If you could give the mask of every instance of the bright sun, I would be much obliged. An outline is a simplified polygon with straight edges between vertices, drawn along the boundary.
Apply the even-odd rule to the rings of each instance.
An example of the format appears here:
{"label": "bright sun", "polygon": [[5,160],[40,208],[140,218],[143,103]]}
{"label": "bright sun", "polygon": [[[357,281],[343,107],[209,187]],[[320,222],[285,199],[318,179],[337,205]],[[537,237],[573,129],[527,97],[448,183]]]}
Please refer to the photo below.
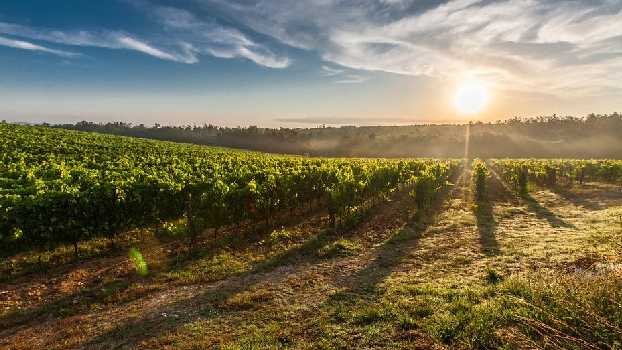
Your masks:
{"label": "bright sun", "polygon": [[456,93],[454,99],[455,106],[459,112],[466,114],[473,114],[478,112],[484,108],[488,100],[488,94],[484,86],[475,82],[469,82],[462,85]]}

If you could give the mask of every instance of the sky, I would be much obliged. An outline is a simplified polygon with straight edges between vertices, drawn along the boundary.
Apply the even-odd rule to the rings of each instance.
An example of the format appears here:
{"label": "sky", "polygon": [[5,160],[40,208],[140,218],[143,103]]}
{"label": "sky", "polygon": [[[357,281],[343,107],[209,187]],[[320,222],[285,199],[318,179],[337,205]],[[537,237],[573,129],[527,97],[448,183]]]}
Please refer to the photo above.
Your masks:
{"label": "sky", "polygon": [[[457,0],[443,1],[417,0],[69,0],[1,0],[0,5],[0,118],[14,122],[71,123],[82,120],[98,122],[119,121],[151,125],[213,124],[222,126],[313,127],[323,124],[390,125],[505,120],[516,116],[531,117],[556,114],[577,116],[622,111],[622,0],[513,0],[507,1]],[[488,101],[483,109],[473,114],[461,112],[452,101],[460,87],[475,82],[486,89]]]}

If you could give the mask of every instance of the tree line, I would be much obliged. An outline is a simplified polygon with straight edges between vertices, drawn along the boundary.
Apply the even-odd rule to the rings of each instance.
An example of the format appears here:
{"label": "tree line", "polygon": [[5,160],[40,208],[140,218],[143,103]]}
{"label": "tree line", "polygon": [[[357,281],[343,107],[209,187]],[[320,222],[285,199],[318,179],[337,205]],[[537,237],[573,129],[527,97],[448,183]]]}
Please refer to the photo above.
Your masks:
{"label": "tree line", "polygon": [[467,131],[469,135],[468,142],[469,158],[600,158],[621,159],[622,152],[622,114],[615,112],[611,114],[592,114],[582,117],[552,115],[532,118],[514,118],[493,123],[439,124],[396,126],[354,126],[328,127],[324,125],[312,128],[261,128],[256,126],[240,127],[221,127],[210,124],[180,126],[156,124],[152,126],[122,122],[96,123],[84,121],[73,124],[45,125],[66,129],[178,142],[254,150],[275,153],[333,157],[439,157],[450,158],[463,157],[467,146]]}

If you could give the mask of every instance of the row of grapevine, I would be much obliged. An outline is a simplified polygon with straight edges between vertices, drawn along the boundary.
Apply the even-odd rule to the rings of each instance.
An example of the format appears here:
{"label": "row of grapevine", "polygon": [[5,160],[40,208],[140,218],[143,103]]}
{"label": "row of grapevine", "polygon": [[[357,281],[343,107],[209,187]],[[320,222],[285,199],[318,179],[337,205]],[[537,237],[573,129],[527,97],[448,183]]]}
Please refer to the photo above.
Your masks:
{"label": "row of grapevine", "polygon": [[508,159],[498,160],[492,159],[490,163],[499,175],[514,186],[519,192],[527,192],[527,183],[532,183],[539,186],[552,188],[558,185],[571,185],[574,183],[595,182],[593,181],[613,183],[622,182],[622,161],[610,160],[588,160],[554,159],[549,160],[537,159]]}
{"label": "row of grapevine", "polygon": [[485,162],[479,159],[475,159],[472,163],[472,178],[475,188],[476,200],[480,201],[484,199],[485,191],[485,184],[486,180],[489,176],[489,171],[487,167]]}
{"label": "row of grapevine", "polygon": [[394,189],[399,184],[435,171],[451,166],[455,161],[423,160],[326,159],[271,155],[225,149],[26,126],[0,124],[0,240],[2,247],[15,246],[48,249],[62,243],[77,246],[79,241],[97,235],[113,238],[127,229],[157,225],[184,217],[188,203],[192,209],[193,223],[197,230],[220,227],[244,220],[268,220],[278,212],[296,207],[314,200],[322,199],[330,193],[336,213],[343,214],[355,208],[371,196]]}
{"label": "row of grapevine", "polygon": [[462,164],[462,161],[453,160],[427,166],[425,170],[420,172],[419,175],[412,177],[410,182],[414,183],[414,187],[409,194],[415,201],[417,208],[421,209],[422,208],[433,200],[440,189],[455,175]]}

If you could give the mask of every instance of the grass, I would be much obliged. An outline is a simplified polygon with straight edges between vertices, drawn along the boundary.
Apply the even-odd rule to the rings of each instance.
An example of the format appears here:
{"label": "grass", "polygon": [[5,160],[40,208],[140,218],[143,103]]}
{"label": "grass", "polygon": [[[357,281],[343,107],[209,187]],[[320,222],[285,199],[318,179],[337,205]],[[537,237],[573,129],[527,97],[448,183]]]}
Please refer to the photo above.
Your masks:
{"label": "grass", "polygon": [[259,306],[261,303],[269,301],[275,297],[275,293],[265,290],[259,290],[255,291],[251,291],[243,293],[237,294],[228,299],[221,304],[221,308],[235,310],[239,310],[250,309]]}
{"label": "grass", "polygon": [[174,264],[169,271],[160,273],[154,280],[165,283],[170,283],[178,285],[217,281],[229,276],[243,272],[248,270],[253,262],[256,258],[252,253],[246,252],[237,252],[226,251],[214,254],[211,258],[198,259],[187,264],[181,268],[176,268]]}
{"label": "grass", "polygon": [[603,274],[593,278],[587,278],[580,276],[558,276],[551,278],[544,277],[535,279],[518,278],[509,281],[504,286],[510,300],[521,312],[513,315],[513,321],[517,323],[522,332],[522,336],[528,340],[533,337],[555,349],[565,349],[604,348],[608,346],[615,349],[622,347],[622,306],[620,302],[622,295],[622,277],[618,274]]}
{"label": "grass", "polygon": [[503,278],[501,274],[493,268],[487,266],[485,270],[485,280],[490,284],[496,284],[500,282]]}
{"label": "grass", "polygon": [[343,257],[357,254],[362,248],[358,242],[352,240],[348,240],[341,237],[336,241],[328,244],[319,249],[317,253],[319,257],[324,258]]}
{"label": "grass", "polygon": [[[505,192],[494,176],[487,180],[485,201],[475,203],[469,176],[461,178],[425,212],[416,212],[407,196],[376,208],[350,227],[327,231],[324,219],[309,218],[261,230],[224,230],[219,237],[203,236],[200,249],[192,255],[186,254],[185,242],[144,240],[139,250],[148,269],[143,276],[124,250],[117,257],[98,256],[32,273],[32,280],[13,278],[11,284],[3,284],[0,296],[0,347],[11,349],[35,347],[54,349],[78,348],[235,349],[359,349],[382,348],[409,349],[622,349],[622,271],[595,269],[598,263],[620,263],[622,198],[615,197],[611,187],[567,188],[563,195],[546,190],[533,191],[528,199]],[[598,204],[599,191],[607,191],[605,206]],[[42,300],[28,294],[40,290]],[[587,199],[599,205],[586,205]],[[114,260],[118,267],[107,265]]]}
{"label": "grass", "polygon": [[[36,251],[21,253],[10,256],[4,258],[0,258],[0,283],[10,281],[16,278],[35,274],[39,274],[50,269],[76,262],[73,246],[62,245],[52,250],[48,250],[40,252]],[[110,241],[106,238],[96,238],[79,244],[79,260],[86,260],[101,257],[105,257],[117,254],[131,246],[152,238],[153,238],[153,232],[149,230],[128,231],[115,239],[115,246],[113,250],[110,245]]]}

